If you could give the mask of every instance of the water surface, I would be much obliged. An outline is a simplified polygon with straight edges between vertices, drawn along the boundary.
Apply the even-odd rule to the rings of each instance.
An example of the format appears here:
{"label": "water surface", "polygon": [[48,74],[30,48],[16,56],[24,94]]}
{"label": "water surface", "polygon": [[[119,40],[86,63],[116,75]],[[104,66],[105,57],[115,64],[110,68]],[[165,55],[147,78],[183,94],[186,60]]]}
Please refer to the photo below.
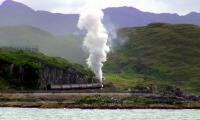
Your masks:
{"label": "water surface", "polygon": [[0,120],[200,120],[200,110],[153,110],[149,109],[131,110],[90,110],[70,109],[39,109],[19,108],[0,108]]}

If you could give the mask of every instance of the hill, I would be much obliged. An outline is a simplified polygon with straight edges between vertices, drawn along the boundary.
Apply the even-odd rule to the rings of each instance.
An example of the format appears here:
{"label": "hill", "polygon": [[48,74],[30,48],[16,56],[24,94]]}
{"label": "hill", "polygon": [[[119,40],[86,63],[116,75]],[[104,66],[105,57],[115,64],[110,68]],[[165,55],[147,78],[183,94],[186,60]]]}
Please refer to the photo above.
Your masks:
{"label": "hill", "polygon": [[12,89],[17,90],[41,90],[48,89],[48,86],[52,84],[59,84],[80,83],[89,83],[94,77],[94,73],[89,70],[78,64],[73,64],[64,59],[56,57],[49,57],[39,52],[34,51],[14,50],[13,48],[7,49],[6,50],[1,48],[0,53],[0,89],[3,90],[8,90]]}
{"label": "hill", "polygon": [[153,84],[161,86],[162,85],[169,85],[179,87],[183,90],[187,92],[191,92],[195,94],[200,94],[199,90],[200,82],[200,33],[200,27],[198,26],[186,24],[179,24],[175,25],[159,23],[154,23],[144,27],[128,28],[121,29],[118,33],[122,40],[124,38],[128,38],[127,42],[113,53],[109,54],[109,59],[104,68],[105,74],[106,72],[107,82],[113,82],[114,85],[121,88],[128,88],[133,87],[139,85],[149,85]]}
{"label": "hill", "polygon": [[78,31],[78,29],[76,26],[79,16],[78,14],[64,14],[52,13],[45,11],[36,11],[29,7],[21,3],[10,0],[6,0],[6,1],[1,4],[3,5],[0,5],[0,17],[2,18],[1,21],[0,26],[22,26],[20,25],[32,26],[36,27],[45,31],[47,31],[55,35],[62,35],[62,36],[71,34]]}
{"label": "hill", "polygon": [[[80,32],[78,28],[77,27],[77,23],[79,18],[79,14],[65,14],[53,13],[46,11],[36,11],[28,6],[21,3],[10,0],[6,0],[6,1],[1,4],[3,5],[0,5],[0,17],[1,19],[0,26],[32,26],[48,32],[54,35],[63,36],[74,34],[80,34]],[[111,25],[115,28],[116,28],[143,26],[153,22],[160,22],[176,24],[177,23],[186,23],[191,24],[200,25],[200,13],[197,13],[193,12],[188,14],[184,16],[181,16],[177,14],[173,14],[167,13],[157,14],[148,12],[144,12],[135,8],[131,7],[112,7],[114,8],[110,8],[104,9],[105,16],[104,18],[104,22],[109,29]]]}
{"label": "hill", "polygon": [[80,37],[73,35],[69,35],[65,37],[63,37],[55,36],[50,33],[34,27],[30,26],[7,26],[5,27],[0,27],[0,46],[20,46],[18,47],[31,46],[38,47],[40,51],[41,52],[51,56],[57,56],[65,58],[71,61],[80,63],[83,62],[84,58],[84,53],[81,47],[82,43],[82,41]]}

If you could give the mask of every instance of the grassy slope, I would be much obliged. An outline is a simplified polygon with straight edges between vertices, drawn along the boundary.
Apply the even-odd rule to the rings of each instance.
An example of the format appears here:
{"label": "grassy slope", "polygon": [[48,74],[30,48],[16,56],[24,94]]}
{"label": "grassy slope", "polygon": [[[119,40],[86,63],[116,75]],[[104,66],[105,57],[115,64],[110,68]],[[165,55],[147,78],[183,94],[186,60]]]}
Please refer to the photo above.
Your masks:
{"label": "grassy slope", "polygon": [[162,85],[168,84],[177,86],[181,88],[187,92],[191,92],[196,94],[200,94],[200,45],[200,27],[192,25],[186,25],[182,24],[178,25],[162,24],[151,24],[145,27],[131,28],[126,28],[119,31],[119,35],[123,38],[129,38],[125,45],[115,51],[115,53],[110,54],[109,59],[104,68],[105,75],[107,79],[106,83],[107,82],[113,82],[115,86],[124,89],[135,86],[139,84],[157,84]]}

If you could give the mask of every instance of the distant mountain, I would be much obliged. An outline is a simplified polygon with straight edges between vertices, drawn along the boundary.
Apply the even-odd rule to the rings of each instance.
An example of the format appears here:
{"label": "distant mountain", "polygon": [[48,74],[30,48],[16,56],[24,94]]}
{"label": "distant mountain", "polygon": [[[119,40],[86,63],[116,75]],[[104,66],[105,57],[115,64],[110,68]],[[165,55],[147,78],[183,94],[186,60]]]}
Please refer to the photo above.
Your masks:
{"label": "distant mountain", "polygon": [[1,19],[0,26],[13,26],[26,25],[36,27],[54,34],[57,35],[66,35],[71,34],[78,31],[77,27],[76,26],[79,16],[80,15],[74,14],[60,14],[52,13],[45,11],[35,11],[31,8],[23,4],[9,0],[5,0],[0,7],[0,17]]}
{"label": "distant mountain", "polygon": [[[0,17],[1,19],[0,26],[15,26],[26,25],[35,27],[49,32],[55,35],[61,35],[63,36],[71,34],[76,34],[80,32],[76,26],[78,21],[79,15],[77,14],[64,14],[52,13],[45,11],[36,11],[29,7],[21,3],[10,0],[6,0],[6,1],[1,4],[3,5],[0,5]],[[112,7],[114,8],[110,8],[104,9],[105,16],[104,19],[105,24],[110,27],[110,23],[112,23],[112,26],[116,28],[128,27],[143,26],[153,22],[172,23],[170,24],[184,23],[191,24],[200,25],[200,13],[197,13],[193,12],[189,14],[184,16],[180,16],[177,14],[172,14],[166,13],[158,14],[146,12],[141,11],[132,7]]]}
{"label": "distant mountain", "polygon": [[40,51],[41,52],[46,54],[47,55],[58,57],[62,57],[67,59],[72,62],[84,63],[83,62],[85,54],[82,49],[81,44],[82,46],[82,39],[76,36],[71,35],[66,37],[62,37],[53,35],[52,34],[34,27],[28,26],[7,26],[5,27],[0,27],[0,47],[3,46],[7,46],[26,47],[38,47]]}
{"label": "distant mountain", "polygon": [[158,14],[147,12],[143,12],[135,8],[129,7],[114,7],[112,8],[108,8],[104,10],[105,16],[109,21],[115,25],[115,27],[119,28],[128,27],[145,26],[151,23],[155,23],[159,22],[163,23],[180,24],[191,24],[200,25],[200,13],[193,12],[189,14],[184,16],[180,16],[177,14],[164,13]]}

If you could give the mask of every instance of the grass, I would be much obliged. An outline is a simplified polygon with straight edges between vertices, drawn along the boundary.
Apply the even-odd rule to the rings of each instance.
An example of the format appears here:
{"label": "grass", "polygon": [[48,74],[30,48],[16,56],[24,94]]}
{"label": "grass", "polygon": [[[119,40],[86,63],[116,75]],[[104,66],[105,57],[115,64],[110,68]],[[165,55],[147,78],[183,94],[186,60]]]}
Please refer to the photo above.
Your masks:
{"label": "grass", "polygon": [[23,65],[27,64],[30,65],[35,68],[39,68],[41,67],[39,63],[38,65],[39,62],[48,64],[52,66],[61,68],[69,66],[71,64],[68,61],[60,58],[50,57],[44,55],[44,54],[37,52],[18,51],[0,51],[0,59],[10,63],[13,63],[17,65]]}
{"label": "grass", "polygon": [[106,79],[105,83],[106,82],[112,82],[116,87],[121,89],[125,89],[136,86],[139,84],[152,84],[163,85],[161,84],[174,85],[179,87],[186,92],[195,94],[200,96],[200,89],[199,91],[200,81],[200,47],[200,27],[195,25],[183,24],[174,25],[161,23],[155,23],[144,27],[126,28],[119,30],[118,35],[122,38],[129,38],[127,42],[122,46],[117,48],[114,52],[110,54],[107,62],[104,67],[104,71]]}
{"label": "grass", "polygon": [[110,82],[114,84],[113,85],[117,88],[121,90],[125,90],[136,85],[137,84],[139,84],[143,82],[144,81],[143,79],[139,79],[138,77],[138,79],[134,77],[130,78],[124,78],[123,76],[116,74],[105,74],[106,79],[105,84],[110,83]]}
{"label": "grass", "polygon": [[26,65],[28,65],[36,69],[40,69],[42,67],[41,64],[48,64],[49,66],[56,67],[61,69],[72,68],[76,70],[78,70],[76,71],[83,74],[87,74],[91,76],[94,75],[89,69],[85,68],[81,65],[79,64],[75,64],[71,63],[65,59],[57,57],[50,57],[43,54],[39,52],[34,52],[24,51],[18,50],[20,51],[6,51],[2,50],[4,51],[0,51],[0,60],[2,60],[6,62],[21,66]]}
{"label": "grass", "polygon": [[172,104],[170,105],[177,104],[182,104],[182,101],[174,100],[170,99],[162,100],[155,100],[139,97],[132,97],[116,98],[108,96],[94,95],[96,96],[89,96],[82,98],[75,102],[78,104],[92,104],[96,105],[109,104]]}

